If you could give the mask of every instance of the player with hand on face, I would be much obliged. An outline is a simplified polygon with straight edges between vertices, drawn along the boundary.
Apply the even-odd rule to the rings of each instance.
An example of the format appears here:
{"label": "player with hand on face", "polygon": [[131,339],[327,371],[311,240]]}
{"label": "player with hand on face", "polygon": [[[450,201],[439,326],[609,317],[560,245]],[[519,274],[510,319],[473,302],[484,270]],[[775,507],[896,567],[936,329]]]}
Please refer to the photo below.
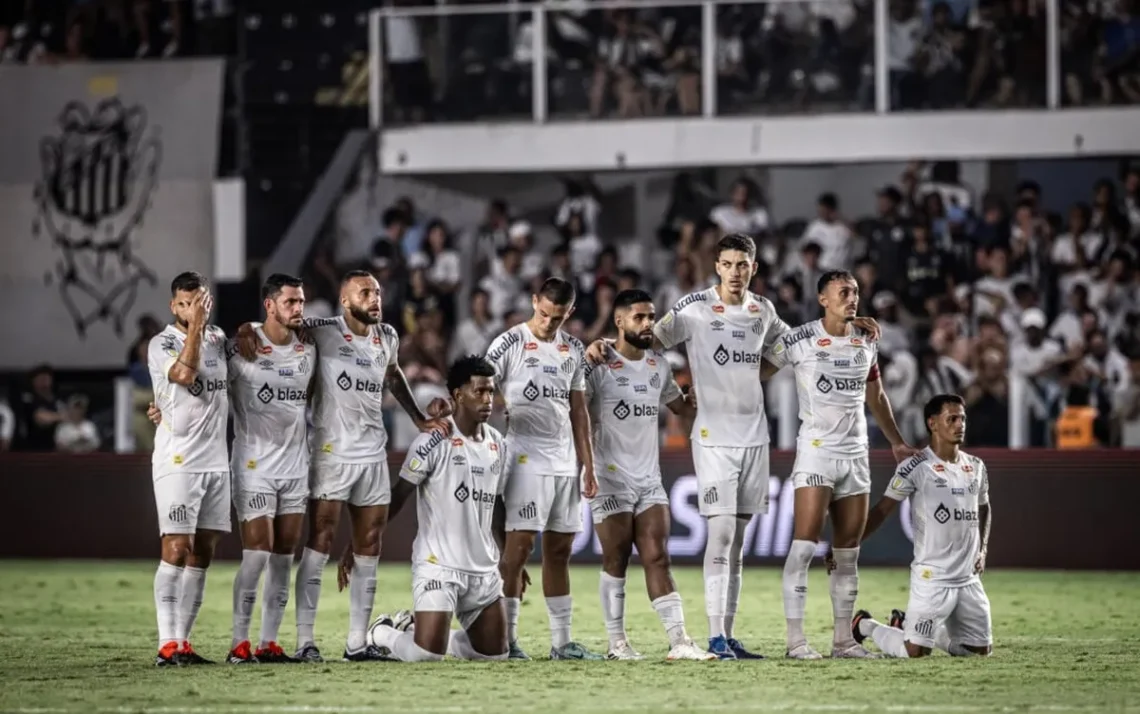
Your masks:
{"label": "player with hand on face", "polygon": [[787,631],[787,658],[813,660],[823,657],[808,644],[803,627],[809,567],[829,512],[832,520],[835,568],[829,580],[834,619],[833,658],[864,658],[874,656],[851,638],[850,623],[858,590],[857,559],[867,513],[870,487],[869,442],[864,408],[869,408],[899,460],[915,453],[901,437],[880,378],[875,345],[867,332],[855,326],[860,291],[854,276],[844,271],[828,271],[818,280],[818,299],[825,316],[784,334],[765,352],[762,378],[789,364],[794,367],[801,424],[791,480],[795,489],[794,534],[784,567],[783,592]]}
{"label": "player with hand on face", "polygon": [[625,290],[616,295],[612,308],[618,336],[610,363],[587,367],[586,392],[589,400],[598,493],[590,502],[596,531],[603,549],[603,569],[600,580],[600,597],[609,641],[608,659],[632,660],[643,659],[629,643],[625,630],[625,579],[634,544],[637,548],[643,565],[649,598],[665,629],[670,643],[669,660],[716,660],[716,656],[696,646],[686,632],[682,602],[671,575],[667,543],[671,527],[668,497],[662,483],[659,462],[659,405],[664,405],[691,426],[695,411],[675,383],[670,365],[661,353],[652,351],[655,311],[651,296],[640,290]]}
{"label": "player with hand on face", "polygon": [[592,498],[597,489],[590,438],[590,423],[586,400],[584,348],[580,341],[560,329],[573,310],[576,292],[569,282],[551,277],[532,298],[534,312],[530,319],[501,334],[489,346],[485,357],[493,366],[506,403],[508,422],[507,444],[509,448],[504,496],[506,511],[506,537],[502,560],[503,585],[511,659],[530,659],[517,643],[517,626],[525,565],[534,547],[537,533],[542,532],[542,578],[551,631],[551,658],[599,660],[603,658],[571,640],[571,602],[569,568],[574,537],[582,528],[581,495]]}
{"label": "player with hand on face", "polygon": [[230,479],[227,443],[227,423],[229,407],[224,331],[207,323],[213,302],[205,277],[189,271],[172,280],[170,308],[175,322],[151,339],[148,348],[148,367],[153,384],[156,409],[166,415],[157,430],[152,460],[153,482],[162,544],[161,560],[153,583],[159,635],[158,666],[209,663],[194,651],[188,639],[202,603],[206,576],[218,540],[230,530]]}
{"label": "player with hand on face", "polygon": [[933,397],[924,407],[925,422],[931,437],[930,446],[899,465],[881,500],[870,511],[863,538],[869,537],[884,523],[902,500],[910,497],[914,544],[909,602],[906,612],[893,611],[891,627],[878,622],[864,609],[856,613],[851,625],[854,638],[860,642],[870,637],[887,657],[908,658],[928,656],[934,647],[955,656],[988,655],[992,652],[992,625],[989,601],[979,577],[985,570],[992,516],[988,493],[988,472],[981,459],[961,451],[966,431],[965,401],[958,395],[946,394]]}
{"label": "player with hand on face", "polygon": [[[410,446],[393,491],[391,510],[393,517],[414,493],[417,497],[418,530],[412,549],[414,613],[401,612],[392,617],[382,615],[370,628],[372,641],[386,657],[406,662],[440,661],[448,654],[463,660],[508,660],[507,626],[502,601],[503,582],[499,573],[499,545],[504,540],[502,491],[506,453],[502,435],[487,423],[492,414],[496,369],[483,358],[471,356],[458,360],[449,371],[446,383],[455,407],[451,437],[440,433],[421,434]],[[353,559],[351,551],[346,549],[339,571],[338,584],[352,583]],[[454,614],[462,628],[452,632],[450,626]]]}

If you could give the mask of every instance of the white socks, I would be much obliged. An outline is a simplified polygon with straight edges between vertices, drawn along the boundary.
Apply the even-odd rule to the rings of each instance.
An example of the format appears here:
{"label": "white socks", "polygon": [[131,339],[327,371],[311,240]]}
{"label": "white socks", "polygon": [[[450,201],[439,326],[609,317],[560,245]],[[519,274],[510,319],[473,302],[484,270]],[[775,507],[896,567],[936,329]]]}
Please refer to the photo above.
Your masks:
{"label": "white socks", "polygon": [[690,640],[686,630],[681,596],[676,591],[653,600],[652,605],[659,617],[669,639],[670,648]]}
{"label": "white socks", "polygon": [[519,615],[519,611],[521,604],[521,598],[506,597],[502,598],[507,623],[508,633],[508,642],[513,643],[517,642],[518,635],[517,634]]}
{"label": "white socks", "polygon": [[443,660],[444,655],[430,652],[422,648],[415,643],[413,630],[401,632],[389,626],[379,626],[373,630],[377,645],[389,649],[393,657],[402,662],[437,662]]}
{"label": "white socks", "polygon": [[545,597],[549,620],[552,644],[552,648],[559,649],[571,641],[572,599],[570,595]]}
{"label": "white socks", "polygon": [[859,624],[860,630],[865,636],[869,636],[886,656],[897,658],[909,658],[909,654],[906,648],[904,632],[900,629],[887,626],[865,617]]}
{"label": "white socks", "polygon": [[627,639],[624,626],[625,604],[625,578],[619,578],[611,576],[603,571],[600,576],[599,589],[602,611],[610,645],[612,646],[618,641]]}
{"label": "white socks", "polygon": [[270,554],[266,570],[263,592],[263,604],[259,648],[264,648],[271,642],[276,642],[289,598],[290,571],[293,560],[293,554],[275,554]]}
{"label": "white socks", "polygon": [[328,554],[321,553],[305,547],[297,572],[295,587],[297,634],[297,646],[299,650],[308,644],[315,644],[314,635],[314,625],[321,589],[323,570],[329,558]]}
{"label": "white socks", "polygon": [[784,608],[787,627],[787,650],[792,650],[807,643],[803,627],[807,596],[808,571],[816,548],[816,542],[802,540],[792,540],[784,566],[782,584]]}
{"label": "white socks", "polygon": [[186,566],[183,570],[178,607],[178,621],[176,635],[179,641],[188,641],[202,604],[207,571],[203,568]]}
{"label": "white socks", "polygon": [[829,587],[833,609],[834,623],[834,632],[833,643],[836,648],[841,649],[855,645],[850,626],[858,593],[858,575],[857,564],[860,548],[832,548],[835,567],[829,579]]}
{"label": "white socks", "polygon": [[[366,647],[366,635],[371,619],[376,587],[376,576],[378,564],[378,556],[366,556],[354,554],[354,564],[349,585],[349,595],[350,611],[347,649],[354,652]],[[422,661],[420,660],[404,660],[408,661]]]}
{"label": "white socks", "polygon": [[730,639],[734,637],[734,624],[742,587],[743,557],[744,538],[750,519],[736,518],[734,538],[729,555],[729,577],[724,624],[724,635]]}
{"label": "white socks", "polygon": [[270,556],[268,551],[245,549],[242,553],[242,559],[233,584],[233,631],[231,649],[240,643],[249,639],[249,630],[262,572],[268,563]]}
{"label": "white socks", "polygon": [[487,655],[480,653],[474,649],[466,632],[462,628],[451,632],[448,649],[448,654],[457,659],[469,660],[498,661],[504,661],[508,659],[509,651],[494,655]]}
{"label": "white socks", "polygon": [[154,595],[157,618],[159,649],[170,642],[179,642],[178,628],[179,603],[183,568],[161,560],[154,579]]}
{"label": "white socks", "polygon": [[710,639],[725,634],[725,618],[727,611],[730,571],[730,554],[735,538],[736,529],[735,525],[736,519],[735,515],[720,515],[708,517],[708,538],[705,551],[703,568],[705,591],[706,614],[708,618]]}

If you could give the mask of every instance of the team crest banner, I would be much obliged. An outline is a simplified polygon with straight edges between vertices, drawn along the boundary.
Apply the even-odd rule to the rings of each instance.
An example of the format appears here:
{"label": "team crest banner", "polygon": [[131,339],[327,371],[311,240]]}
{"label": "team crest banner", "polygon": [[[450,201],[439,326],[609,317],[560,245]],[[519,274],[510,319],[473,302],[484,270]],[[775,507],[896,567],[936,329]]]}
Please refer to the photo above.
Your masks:
{"label": "team crest banner", "polygon": [[8,340],[0,352],[0,369],[24,369],[44,361],[61,368],[106,368],[123,366],[138,317],[149,312],[166,319],[169,281],[176,273],[194,268],[208,274],[213,261],[212,184],[215,173],[224,63],[220,59],[171,62],[0,67],[0,96],[9,101],[0,116],[0,324],[19,327],[28,339]]}

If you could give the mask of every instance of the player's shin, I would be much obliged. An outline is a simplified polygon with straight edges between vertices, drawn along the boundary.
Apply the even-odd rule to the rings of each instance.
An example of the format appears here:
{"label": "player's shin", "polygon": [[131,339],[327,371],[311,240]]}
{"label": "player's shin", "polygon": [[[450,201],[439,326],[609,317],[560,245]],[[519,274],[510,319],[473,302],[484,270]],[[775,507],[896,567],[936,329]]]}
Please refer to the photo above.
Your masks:
{"label": "player's shin", "polygon": [[933,636],[934,643],[934,647],[946,652],[951,656],[960,657],[978,656],[981,654],[968,649],[963,645],[952,641],[947,627],[944,623],[936,629]]}
{"label": "player's shin", "polygon": [[851,623],[858,592],[859,579],[857,565],[860,548],[836,548],[832,549],[835,568],[829,579],[829,586],[834,618],[834,647],[842,649],[856,645],[851,632]]}
{"label": "player's shin", "polygon": [[322,553],[305,547],[297,572],[295,588],[295,600],[298,650],[309,644],[315,644],[314,635],[314,624],[320,596],[323,572],[329,557],[327,553]]}
{"label": "player's shin", "polygon": [[270,555],[266,569],[263,594],[262,616],[258,649],[264,649],[270,642],[276,642],[289,597],[290,572],[293,560],[292,553],[274,553]]}
{"label": "player's shin", "polygon": [[205,568],[188,566],[183,569],[178,607],[178,614],[177,637],[180,641],[188,641],[202,604],[207,572]]}
{"label": "player's shin", "polygon": [[884,625],[869,618],[864,618],[860,623],[861,631],[875,642],[884,655],[895,658],[910,658],[905,642],[905,636],[902,630]]}
{"label": "player's shin", "polygon": [[735,533],[729,556],[729,577],[724,624],[725,636],[730,639],[735,637],[734,631],[735,619],[742,589],[743,557],[744,538],[750,519],[738,517],[735,522]]}
{"label": "player's shin", "polygon": [[476,661],[506,661],[509,657],[509,652],[492,655],[483,654],[475,650],[466,631],[460,629],[451,631],[448,648],[448,654],[457,659]]}
{"label": "player's shin", "polygon": [[728,592],[730,579],[729,570],[730,551],[735,538],[735,525],[736,519],[734,515],[716,515],[708,517],[708,538],[704,559],[703,571],[704,575],[706,612],[708,618],[710,639],[725,636],[724,622],[727,609]]}
{"label": "player's shin", "polygon": [[789,548],[783,571],[782,585],[784,608],[787,627],[787,648],[789,652],[807,643],[803,627],[807,596],[808,571],[816,546],[815,542],[804,540],[793,540]]}
{"label": "player's shin", "polygon": [[180,642],[178,631],[179,599],[183,572],[183,568],[171,564],[164,561],[160,561],[154,580],[154,593],[157,618],[159,645],[159,649],[172,642]]}
{"label": "player's shin", "polygon": [[625,630],[625,578],[617,578],[603,571],[600,576],[599,591],[603,615],[610,646],[612,647],[620,641],[628,640]]}
{"label": "player's shin", "polygon": [[248,550],[243,550],[241,563],[235,577],[233,588],[233,632],[231,648],[236,648],[240,643],[248,641],[251,620],[261,576],[270,558],[270,552],[263,550]]}
{"label": "player's shin", "polygon": [[652,600],[652,605],[658,616],[668,636],[670,648],[691,641],[686,631],[683,607],[681,596],[676,591]]}
{"label": "player's shin", "polygon": [[354,571],[349,586],[350,613],[347,646],[348,651],[357,651],[365,647],[367,643],[366,633],[370,622],[375,597],[378,556],[367,556],[354,554]]}

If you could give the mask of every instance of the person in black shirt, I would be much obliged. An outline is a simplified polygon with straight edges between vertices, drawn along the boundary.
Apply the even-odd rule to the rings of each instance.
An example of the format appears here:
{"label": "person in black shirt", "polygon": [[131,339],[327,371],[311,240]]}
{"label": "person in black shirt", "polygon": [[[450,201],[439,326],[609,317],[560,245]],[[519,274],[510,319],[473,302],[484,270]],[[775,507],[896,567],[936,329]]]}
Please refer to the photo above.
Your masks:
{"label": "person in black shirt", "polygon": [[24,451],[34,451],[49,452],[55,450],[54,436],[57,425],[63,420],[64,409],[56,397],[53,371],[48,365],[40,365],[29,374],[30,389],[23,393],[21,401],[21,415],[20,426],[21,432],[20,449]]}
{"label": "person in black shirt", "polygon": [[944,254],[932,245],[929,234],[929,225],[925,219],[920,217],[912,228],[913,233],[909,253],[902,262],[903,269],[901,273],[902,283],[899,287],[903,305],[912,315],[923,316],[927,314],[926,304],[930,299],[946,294],[950,288],[948,279],[951,272],[951,264]]}

